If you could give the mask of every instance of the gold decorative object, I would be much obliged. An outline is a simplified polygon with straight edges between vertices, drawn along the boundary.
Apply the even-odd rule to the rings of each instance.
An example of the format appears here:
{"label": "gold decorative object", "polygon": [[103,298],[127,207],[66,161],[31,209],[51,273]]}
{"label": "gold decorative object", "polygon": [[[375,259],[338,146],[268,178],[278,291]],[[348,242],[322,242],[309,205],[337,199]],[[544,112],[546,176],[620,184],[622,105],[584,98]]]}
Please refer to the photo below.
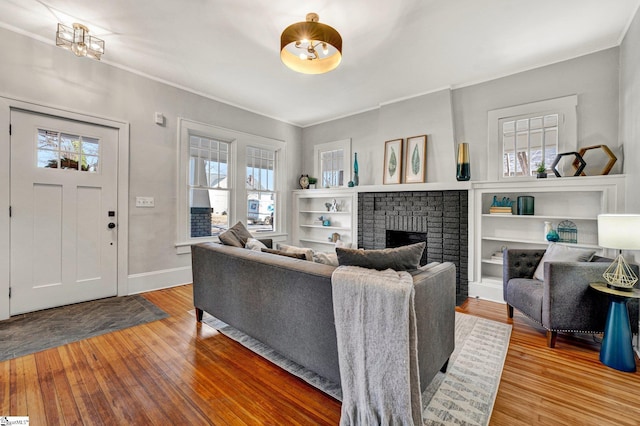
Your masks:
{"label": "gold decorative object", "polygon": [[[599,175],[607,175],[612,169],[617,160],[617,158],[607,145],[602,144],[581,148],[578,153],[584,160],[585,153],[590,150],[600,149],[608,156],[609,160]],[[576,171],[579,166],[577,159],[573,161],[573,166]],[[582,176],[586,176],[583,170],[580,175]]]}
{"label": "gold decorative object", "polygon": [[306,74],[322,74],[337,68],[341,61],[342,55],[342,39],[339,33],[333,28],[327,25],[319,23],[319,16],[315,13],[310,13],[305,16],[307,21],[293,24],[286,28],[281,35],[281,60],[286,66],[295,71]]}
{"label": "gold decorative object", "polygon": [[104,53],[104,41],[94,36],[89,36],[89,29],[85,26],[75,22],[72,28],[59,23],[58,24],[56,35],[56,45],[62,48],[72,51],[76,56],[83,57],[88,57],[99,61]]}

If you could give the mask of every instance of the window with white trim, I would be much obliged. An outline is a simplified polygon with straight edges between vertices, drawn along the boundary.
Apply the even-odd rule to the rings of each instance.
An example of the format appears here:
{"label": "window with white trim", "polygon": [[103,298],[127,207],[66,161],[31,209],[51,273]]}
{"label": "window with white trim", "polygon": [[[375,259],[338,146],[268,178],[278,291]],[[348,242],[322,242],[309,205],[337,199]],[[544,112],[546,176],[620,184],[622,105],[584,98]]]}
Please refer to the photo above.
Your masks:
{"label": "window with white trim", "polygon": [[558,153],[558,139],[559,113],[554,114],[538,115],[501,119],[500,123],[503,152],[503,177],[526,176],[535,176],[537,167],[542,164],[546,167],[546,171],[550,171],[550,167]]}
{"label": "window with white trim", "polygon": [[232,170],[229,162],[230,146],[229,142],[196,135],[189,135],[189,142],[190,153],[189,160],[189,219],[190,238],[196,238],[216,236],[229,227],[228,215],[230,203],[230,187],[228,178]]}
{"label": "window with white trim", "polygon": [[247,223],[249,231],[258,232],[270,232],[274,231],[274,220],[276,213],[276,188],[275,184],[276,174],[276,150],[272,148],[265,148],[248,146],[246,150],[246,179],[247,201]]}
{"label": "window with white trim", "polygon": [[318,178],[317,187],[336,187],[345,186],[350,179],[351,168],[350,164],[351,152],[351,139],[344,140],[314,145],[314,177]]}
{"label": "window with white trim", "polygon": [[[286,212],[279,205],[284,201],[278,195],[284,190],[283,183],[287,181],[286,158],[286,143],[282,141],[236,131],[180,118],[178,122],[178,133],[179,137],[177,237],[176,245],[178,253],[188,253],[190,244],[206,241],[217,241],[217,235],[240,220],[254,234],[259,232],[264,236],[285,228]],[[258,205],[248,205],[252,200],[258,200]],[[254,221],[254,211],[257,215]]]}
{"label": "window with white trim", "polygon": [[518,178],[529,178],[536,175],[536,167],[543,162],[549,172],[558,153],[575,151],[577,144],[577,95],[572,95],[564,97],[488,111],[488,173],[488,180],[508,180]]}

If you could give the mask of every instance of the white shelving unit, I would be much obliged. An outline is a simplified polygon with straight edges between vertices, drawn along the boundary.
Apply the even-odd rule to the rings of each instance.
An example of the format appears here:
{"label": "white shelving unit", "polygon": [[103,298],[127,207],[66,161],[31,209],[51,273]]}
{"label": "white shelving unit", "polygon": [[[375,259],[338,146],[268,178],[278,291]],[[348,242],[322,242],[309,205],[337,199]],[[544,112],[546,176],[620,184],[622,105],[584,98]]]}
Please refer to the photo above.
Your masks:
{"label": "white shelving unit", "polygon": [[[336,244],[330,239],[334,233],[339,234],[341,241],[355,247],[357,238],[357,191],[350,188],[336,188],[331,189],[297,190],[293,192],[295,210],[293,228],[293,243],[297,245],[311,248],[320,251],[333,251]],[[326,207],[327,203],[332,204],[335,199],[339,210],[331,211]],[[320,215],[331,224],[326,226],[319,221]]]}
{"label": "white shelving unit", "polygon": [[[473,190],[474,210],[473,216],[476,238],[474,238],[474,278],[470,280],[469,295],[491,300],[502,301],[502,261],[491,255],[501,252],[503,247],[514,248],[544,248],[549,244],[546,240],[544,230],[545,222],[552,222],[555,229],[562,220],[569,220],[574,222],[578,230],[577,243],[563,243],[574,247],[596,249],[601,255],[604,251],[597,245],[597,215],[603,213],[614,213],[623,210],[624,175],[577,177],[550,179],[540,179],[533,181],[481,183],[474,184]],[[499,200],[506,197],[514,202],[513,215],[488,214],[495,195]],[[516,215],[517,196],[529,195],[534,197],[534,215]]]}

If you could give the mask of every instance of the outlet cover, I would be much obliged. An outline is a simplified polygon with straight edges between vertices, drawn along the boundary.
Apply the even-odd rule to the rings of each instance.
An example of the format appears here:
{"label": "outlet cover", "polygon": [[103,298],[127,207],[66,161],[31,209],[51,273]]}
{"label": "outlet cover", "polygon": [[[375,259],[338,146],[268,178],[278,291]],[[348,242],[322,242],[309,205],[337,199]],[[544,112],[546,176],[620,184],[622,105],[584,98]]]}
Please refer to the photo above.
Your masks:
{"label": "outlet cover", "polygon": [[151,208],[155,206],[155,204],[154,197],[144,196],[137,196],[136,199],[136,207],[144,207],[148,208],[151,207]]}

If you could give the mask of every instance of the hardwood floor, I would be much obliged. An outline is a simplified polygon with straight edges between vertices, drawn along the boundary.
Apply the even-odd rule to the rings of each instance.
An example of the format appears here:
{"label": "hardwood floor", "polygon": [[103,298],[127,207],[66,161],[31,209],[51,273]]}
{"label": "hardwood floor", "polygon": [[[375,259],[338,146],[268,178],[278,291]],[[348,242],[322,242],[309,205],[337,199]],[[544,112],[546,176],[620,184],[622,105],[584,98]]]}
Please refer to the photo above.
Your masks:
{"label": "hardwood floor", "polygon": [[[191,286],[187,285],[148,293],[144,295],[169,314],[169,318],[0,363],[0,416],[29,416],[32,425],[49,424],[136,424],[224,425],[229,424],[290,424],[337,425],[340,417],[340,404],[207,326],[196,324],[192,311]],[[510,345],[491,421],[492,425],[544,424],[625,425],[640,425],[640,373],[622,373],[602,365],[598,359],[598,345],[591,342],[560,335],[555,349],[546,348],[545,334],[516,312]],[[504,305],[471,299],[457,310],[501,322],[508,322]]]}

